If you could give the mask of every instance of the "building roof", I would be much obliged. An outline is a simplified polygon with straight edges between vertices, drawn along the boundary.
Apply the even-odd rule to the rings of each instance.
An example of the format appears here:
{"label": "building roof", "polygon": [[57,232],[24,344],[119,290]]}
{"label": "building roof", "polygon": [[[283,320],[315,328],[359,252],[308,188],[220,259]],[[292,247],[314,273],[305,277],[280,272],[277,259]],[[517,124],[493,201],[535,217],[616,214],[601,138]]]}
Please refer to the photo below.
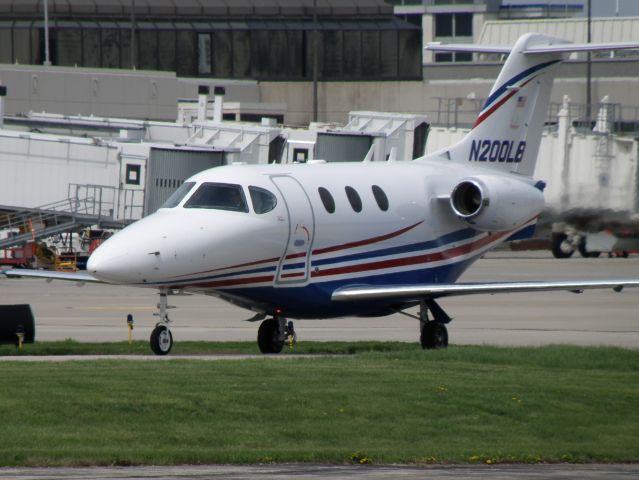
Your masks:
{"label": "building roof", "polygon": [[[137,16],[149,17],[182,16],[222,16],[226,17],[259,15],[266,16],[303,16],[312,15],[314,0],[48,0],[49,15],[54,16],[74,17],[101,16],[130,16],[132,4]],[[388,15],[393,13],[392,7],[383,0],[317,0],[317,15]],[[30,17],[42,15],[44,2],[40,0],[0,0],[0,15],[25,16]]]}
{"label": "building roof", "polygon": [[[526,33],[532,32],[551,35],[567,39],[577,43],[587,43],[587,18],[582,18],[559,19],[496,21],[488,21],[484,23],[479,38],[479,43],[485,45],[513,45],[520,36]],[[592,43],[607,42],[623,42],[639,40],[639,17],[600,17],[592,19],[591,32],[591,39]]]}

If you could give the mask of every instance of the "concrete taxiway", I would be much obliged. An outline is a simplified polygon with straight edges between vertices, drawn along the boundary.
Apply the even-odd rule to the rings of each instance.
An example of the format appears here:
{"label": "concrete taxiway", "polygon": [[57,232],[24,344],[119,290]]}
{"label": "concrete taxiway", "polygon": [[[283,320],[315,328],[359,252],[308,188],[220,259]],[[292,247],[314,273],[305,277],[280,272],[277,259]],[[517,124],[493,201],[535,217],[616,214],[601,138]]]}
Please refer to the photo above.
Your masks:
{"label": "concrete taxiway", "polygon": [[93,479],[108,480],[114,479],[139,480],[151,478],[159,480],[204,479],[252,480],[256,479],[271,480],[315,480],[321,478],[327,478],[333,480],[380,480],[384,479],[421,480],[446,480],[450,479],[463,480],[488,479],[493,480],[543,480],[572,479],[589,480],[594,479],[621,480],[636,479],[639,475],[639,466],[635,465],[501,465],[439,466],[425,467],[403,466],[335,466],[299,465],[223,466],[128,467],[114,468],[18,468],[0,469],[0,478],[6,479],[35,480],[89,480]]}
{"label": "concrete taxiway", "polygon": [[[454,319],[448,329],[452,344],[539,345],[563,343],[581,345],[612,345],[639,349],[639,289],[627,289],[620,293],[609,290],[587,291],[580,295],[567,292],[552,292],[471,296],[441,299],[440,303]],[[30,303],[36,319],[36,339],[42,341],[70,338],[86,342],[126,340],[127,336],[126,315],[131,313],[135,320],[134,338],[147,339],[156,321],[153,315],[158,298],[154,290],[149,289],[89,284],[79,287],[75,283],[56,281],[50,283],[37,279],[10,279],[0,276],[0,303]],[[460,281],[491,281],[624,278],[639,277],[639,257],[582,259],[578,257],[561,260],[553,259],[549,252],[522,252],[496,251],[481,259],[464,274]],[[170,312],[173,323],[172,329],[175,340],[255,341],[258,324],[242,321],[251,317],[252,313],[212,297],[192,295],[170,297],[170,304],[178,307]],[[375,340],[418,341],[418,321],[399,314],[381,318],[349,318],[330,320],[299,320],[295,322],[300,341]]]}

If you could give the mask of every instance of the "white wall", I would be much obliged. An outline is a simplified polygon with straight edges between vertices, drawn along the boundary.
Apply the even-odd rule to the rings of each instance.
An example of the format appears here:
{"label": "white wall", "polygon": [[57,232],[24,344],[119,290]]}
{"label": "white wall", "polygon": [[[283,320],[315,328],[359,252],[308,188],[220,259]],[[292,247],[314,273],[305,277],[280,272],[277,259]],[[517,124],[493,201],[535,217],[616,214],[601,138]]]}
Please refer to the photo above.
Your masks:
{"label": "white wall", "polygon": [[5,131],[0,131],[0,204],[9,206],[36,207],[66,199],[68,195],[68,185],[74,183],[119,186],[120,169],[118,149],[94,144],[92,140],[74,139],[44,135],[32,135],[16,132]]}

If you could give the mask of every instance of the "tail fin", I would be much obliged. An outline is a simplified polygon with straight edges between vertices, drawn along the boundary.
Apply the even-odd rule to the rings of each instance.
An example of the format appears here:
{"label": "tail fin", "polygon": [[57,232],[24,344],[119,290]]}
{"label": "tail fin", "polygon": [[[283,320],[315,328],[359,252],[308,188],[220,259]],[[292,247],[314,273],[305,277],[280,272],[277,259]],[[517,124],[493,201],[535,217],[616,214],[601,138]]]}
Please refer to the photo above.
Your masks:
{"label": "tail fin", "polygon": [[508,172],[514,172],[529,176],[533,174],[555,74],[566,53],[577,51],[611,50],[625,48],[639,48],[639,43],[595,44],[573,44],[563,39],[545,35],[529,33],[520,37],[512,48],[469,45],[449,45],[431,44],[425,48],[437,51],[461,51],[483,53],[510,53],[471,131],[460,142],[449,148],[447,156],[454,162],[471,162]]}

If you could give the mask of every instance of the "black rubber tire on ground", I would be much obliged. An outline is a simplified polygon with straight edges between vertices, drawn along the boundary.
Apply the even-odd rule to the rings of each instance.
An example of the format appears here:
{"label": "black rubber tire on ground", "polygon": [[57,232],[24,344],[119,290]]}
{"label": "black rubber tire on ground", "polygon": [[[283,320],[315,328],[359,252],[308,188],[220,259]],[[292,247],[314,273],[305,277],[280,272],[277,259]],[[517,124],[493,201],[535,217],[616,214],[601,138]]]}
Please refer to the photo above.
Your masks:
{"label": "black rubber tire on ground", "polygon": [[165,325],[157,325],[152,332],[150,338],[150,346],[152,351],[157,355],[167,355],[171,351],[173,343],[172,335],[169,328]]}
{"label": "black rubber tire on ground", "polygon": [[431,321],[424,324],[420,337],[422,348],[427,349],[437,349],[446,348],[448,345],[448,334],[446,326],[441,323]]}
{"label": "black rubber tire on ground", "polygon": [[279,338],[279,323],[277,319],[271,318],[262,322],[258,330],[258,336],[257,340],[260,351],[265,354],[276,354],[281,352],[285,342]]}
{"label": "black rubber tire on ground", "polygon": [[551,249],[554,257],[559,259],[563,258],[567,258],[571,257],[574,252],[574,249],[569,252],[564,251],[561,247],[562,243],[567,239],[567,235],[563,233],[553,233],[551,237]]}

